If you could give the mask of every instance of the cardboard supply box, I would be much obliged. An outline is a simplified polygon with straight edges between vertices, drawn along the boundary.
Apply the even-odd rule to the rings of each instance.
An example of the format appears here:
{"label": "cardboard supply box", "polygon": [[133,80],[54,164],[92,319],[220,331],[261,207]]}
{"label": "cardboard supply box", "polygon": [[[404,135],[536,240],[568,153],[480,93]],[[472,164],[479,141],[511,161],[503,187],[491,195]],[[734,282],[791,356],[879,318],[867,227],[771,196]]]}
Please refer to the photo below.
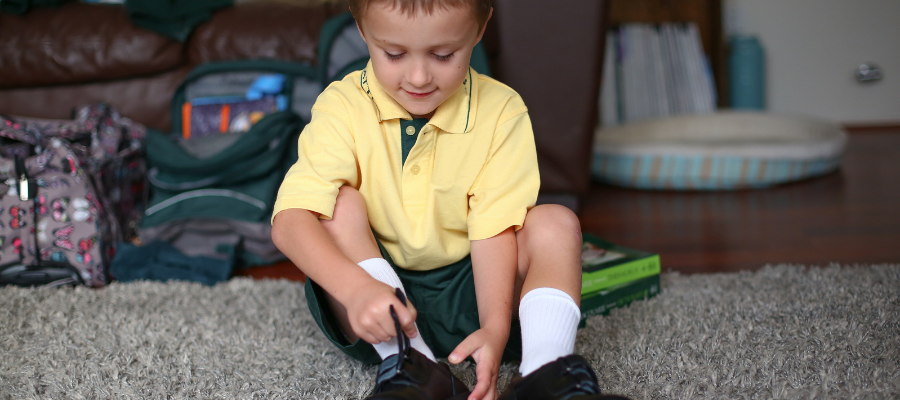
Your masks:
{"label": "cardboard supply box", "polygon": [[581,302],[582,324],[589,315],[606,315],[612,309],[626,306],[636,300],[647,299],[660,293],[660,277],[661,267],[659,255],[614,244],[589,234],[584,234],[582,253],[582,281]]}

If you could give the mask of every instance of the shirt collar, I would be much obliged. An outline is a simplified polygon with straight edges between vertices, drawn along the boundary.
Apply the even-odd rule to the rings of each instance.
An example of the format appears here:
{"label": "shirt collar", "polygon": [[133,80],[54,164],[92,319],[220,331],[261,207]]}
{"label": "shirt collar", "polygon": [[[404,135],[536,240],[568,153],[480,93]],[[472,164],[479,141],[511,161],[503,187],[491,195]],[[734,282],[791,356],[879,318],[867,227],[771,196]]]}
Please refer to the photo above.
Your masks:
{"label": "shirt collar", "polygon": [[[477,107],[477,96],[472,95],[477,92],[477,73],[470,67],[462,85],[436,109],[434,116],[429,120],[429,124],[433,125],[445,132],[452,133],[463,133],[471,131],[475,120],[475,111]],[[359,87],[367,94],[372,102],[379,120],[402,119],[411,120],[412,118],[409,113],[387,93],[377,80],[372,69],[371,60],[361,74],[358,83]]]}

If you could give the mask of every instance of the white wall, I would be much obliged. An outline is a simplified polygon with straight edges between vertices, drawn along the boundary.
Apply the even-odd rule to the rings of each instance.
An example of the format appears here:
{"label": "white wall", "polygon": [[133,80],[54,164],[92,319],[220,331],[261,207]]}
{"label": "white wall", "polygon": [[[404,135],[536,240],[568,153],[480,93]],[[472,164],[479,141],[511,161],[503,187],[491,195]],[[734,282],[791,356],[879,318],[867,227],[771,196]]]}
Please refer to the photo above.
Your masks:
{"label": "white wall", "polygon": [[[766,54],[767,108],[772,112],[811,115],[843,123],[870,124],[900,124],[900,0],[724,0],[724,25],[727,34],[751,34],[759,37]],[[874,84],[860,84],[855,79],[856,68],[863,62],[874,62],[881,67],[884,77]]]}

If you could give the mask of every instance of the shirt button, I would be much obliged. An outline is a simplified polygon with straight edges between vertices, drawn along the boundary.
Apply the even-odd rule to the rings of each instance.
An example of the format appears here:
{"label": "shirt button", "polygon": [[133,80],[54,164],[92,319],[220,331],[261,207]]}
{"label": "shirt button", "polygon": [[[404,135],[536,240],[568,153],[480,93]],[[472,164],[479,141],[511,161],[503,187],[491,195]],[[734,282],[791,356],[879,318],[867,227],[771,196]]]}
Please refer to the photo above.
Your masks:
{"label": "shirt button", "polygon": [[416,129],[412,126],[407,126],[405,130],[405,133],[408,135],[413,135],[416,133]]}
{"label": "shirt button", "polygon": [[420,171],[420,166],[419,168],[418,164],[414,164],[411,170],[412,174],[417,176]]}

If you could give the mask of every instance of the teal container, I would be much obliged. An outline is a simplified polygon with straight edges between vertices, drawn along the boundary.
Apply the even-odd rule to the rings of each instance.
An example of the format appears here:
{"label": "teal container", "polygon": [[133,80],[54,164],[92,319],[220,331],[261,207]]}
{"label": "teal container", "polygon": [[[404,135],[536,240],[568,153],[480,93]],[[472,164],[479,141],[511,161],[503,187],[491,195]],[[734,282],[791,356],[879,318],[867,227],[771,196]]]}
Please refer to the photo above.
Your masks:
{"label": "teal container", "polygon": [[761,110],[765,109],[765,61],[763,49],[757,37],[753,36],[733,36],[730,41],[729,72],[730,98],[730,108],[735,109],[742,109]]}

